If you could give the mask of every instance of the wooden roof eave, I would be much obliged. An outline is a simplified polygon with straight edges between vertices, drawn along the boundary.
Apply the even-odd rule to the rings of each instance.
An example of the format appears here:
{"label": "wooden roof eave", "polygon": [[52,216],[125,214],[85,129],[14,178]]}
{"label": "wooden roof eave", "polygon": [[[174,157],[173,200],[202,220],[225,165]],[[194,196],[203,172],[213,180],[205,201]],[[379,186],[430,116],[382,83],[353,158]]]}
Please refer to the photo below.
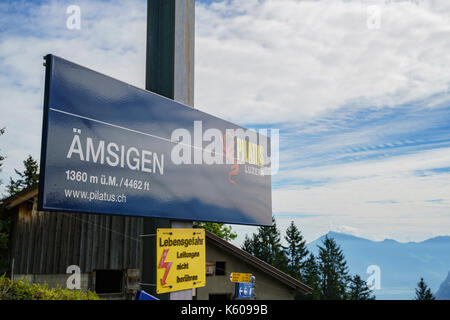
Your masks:
{"label": "wooden roof eave", "polygon": [[304,294],[308,294],[312,293],[312,288],[295,279],[265,262],[255,257],[250,254],[226,241],[211,233],[206,230],[206,235],[208,239],[213,241],[220,248],[227,250],[231,253],[246,262],[252,265],[261,271],[265,273],[270,275],[295,290],[303,293]]}
{"label": "wooden roof eave", "polygon": [[2,206],[4,211],[9,211],[13,209],[24,202],[29,200],[37,196],[38,194],[38,188],[37,186],[33,186],[28,188],[27,188],[19,193],[4,200],[1,206]]}

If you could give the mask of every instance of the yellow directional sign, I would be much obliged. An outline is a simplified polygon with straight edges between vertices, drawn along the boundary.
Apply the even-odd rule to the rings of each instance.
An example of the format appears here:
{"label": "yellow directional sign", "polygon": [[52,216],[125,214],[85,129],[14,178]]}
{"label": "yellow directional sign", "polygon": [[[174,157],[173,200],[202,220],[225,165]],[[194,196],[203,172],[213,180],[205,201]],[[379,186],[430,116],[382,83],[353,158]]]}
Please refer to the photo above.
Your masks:
{"label": "yellow directional sign", "polygon": [[156,249],[157,257],[157,277],[156,290],[158,294],[189,289],[206,286],[206,272],[205,233],[204,229],[157,229]]}
{"label": "yellow directional sign", "polygon": [[248,273],[236,273],[234,272],[230,274],[230,279],[232,282],[245,283],[251,283],[251,280],[252,274]]}

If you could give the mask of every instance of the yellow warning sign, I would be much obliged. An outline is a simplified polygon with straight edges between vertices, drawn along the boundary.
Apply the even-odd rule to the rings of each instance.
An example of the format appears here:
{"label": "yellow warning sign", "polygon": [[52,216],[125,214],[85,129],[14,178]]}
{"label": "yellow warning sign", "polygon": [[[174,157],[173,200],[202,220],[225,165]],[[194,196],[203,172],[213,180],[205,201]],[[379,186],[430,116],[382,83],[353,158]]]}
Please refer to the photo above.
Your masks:
{"label": "yellow warning sign", "polygon": [[157,229],[156,249],[157,257],[157,294],[189,289],[194,288],[206,286],[206,272],[205,233],[204,229]]}
{"label": "yellow warning sign", "polygon": [[248,273],[236,273],[234,272],[230,274],[230,279],[232,282],[247,283],[251,283],[251,280],[252,274]]}

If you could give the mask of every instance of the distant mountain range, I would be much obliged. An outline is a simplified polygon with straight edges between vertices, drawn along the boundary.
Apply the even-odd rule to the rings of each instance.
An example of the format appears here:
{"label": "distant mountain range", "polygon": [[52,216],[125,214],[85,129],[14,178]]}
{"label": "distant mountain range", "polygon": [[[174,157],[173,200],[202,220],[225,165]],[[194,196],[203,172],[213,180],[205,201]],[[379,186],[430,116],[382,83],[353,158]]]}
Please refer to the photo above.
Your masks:
{"label": "distant mountain range", "polygon": [[439,288],[438,292],[436,294],[436,299],[439,300],[450,300],[450,270],[447,277],[444,281]]}
{"label": "distant mountain range", "polygon": [[[374,273],[373,269],[368,271],[368,266],[378,266],[380,273],[380,289],[375,289],[374,293],[377,299],[395,300],[399,299],[408,300],[413,299],[417,285],[422,277],[434,294],[440,293],[442,299],[450,299],[450,236],[441,236],[418,242],[401,243],[390,239],[378,242],[342,233],[329,232],[327,236],[336,240],[342,249],[347,261],[351,275],[358,274],[366,280]],[[316,256],[318,251],[317,245],[321,245],[325,235],[306,245]]]}

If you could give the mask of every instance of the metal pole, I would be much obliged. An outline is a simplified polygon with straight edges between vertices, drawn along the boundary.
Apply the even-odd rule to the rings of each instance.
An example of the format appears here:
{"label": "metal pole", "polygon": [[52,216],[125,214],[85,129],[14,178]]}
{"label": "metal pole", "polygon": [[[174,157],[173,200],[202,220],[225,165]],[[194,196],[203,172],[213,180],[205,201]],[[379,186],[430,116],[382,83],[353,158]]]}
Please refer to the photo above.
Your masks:
{"label": "metal pole", "polygon": [[[147,43],[146,66],[146,89],[193,107],[194,101],[194,54],[195,0],[147,0]],[[155,286],[145,284],[156,284],[156,267],[157,263],[156,250],[156,237],[143,237],[142,242],[141,277],[141,286],[143,290],[163,300],[192,300],[192,289],[168,294],[157,295]],[[156,228],[192,228],[192,222],[183,222],[158,219],[144,218],[142,235],[156,234]]]}

